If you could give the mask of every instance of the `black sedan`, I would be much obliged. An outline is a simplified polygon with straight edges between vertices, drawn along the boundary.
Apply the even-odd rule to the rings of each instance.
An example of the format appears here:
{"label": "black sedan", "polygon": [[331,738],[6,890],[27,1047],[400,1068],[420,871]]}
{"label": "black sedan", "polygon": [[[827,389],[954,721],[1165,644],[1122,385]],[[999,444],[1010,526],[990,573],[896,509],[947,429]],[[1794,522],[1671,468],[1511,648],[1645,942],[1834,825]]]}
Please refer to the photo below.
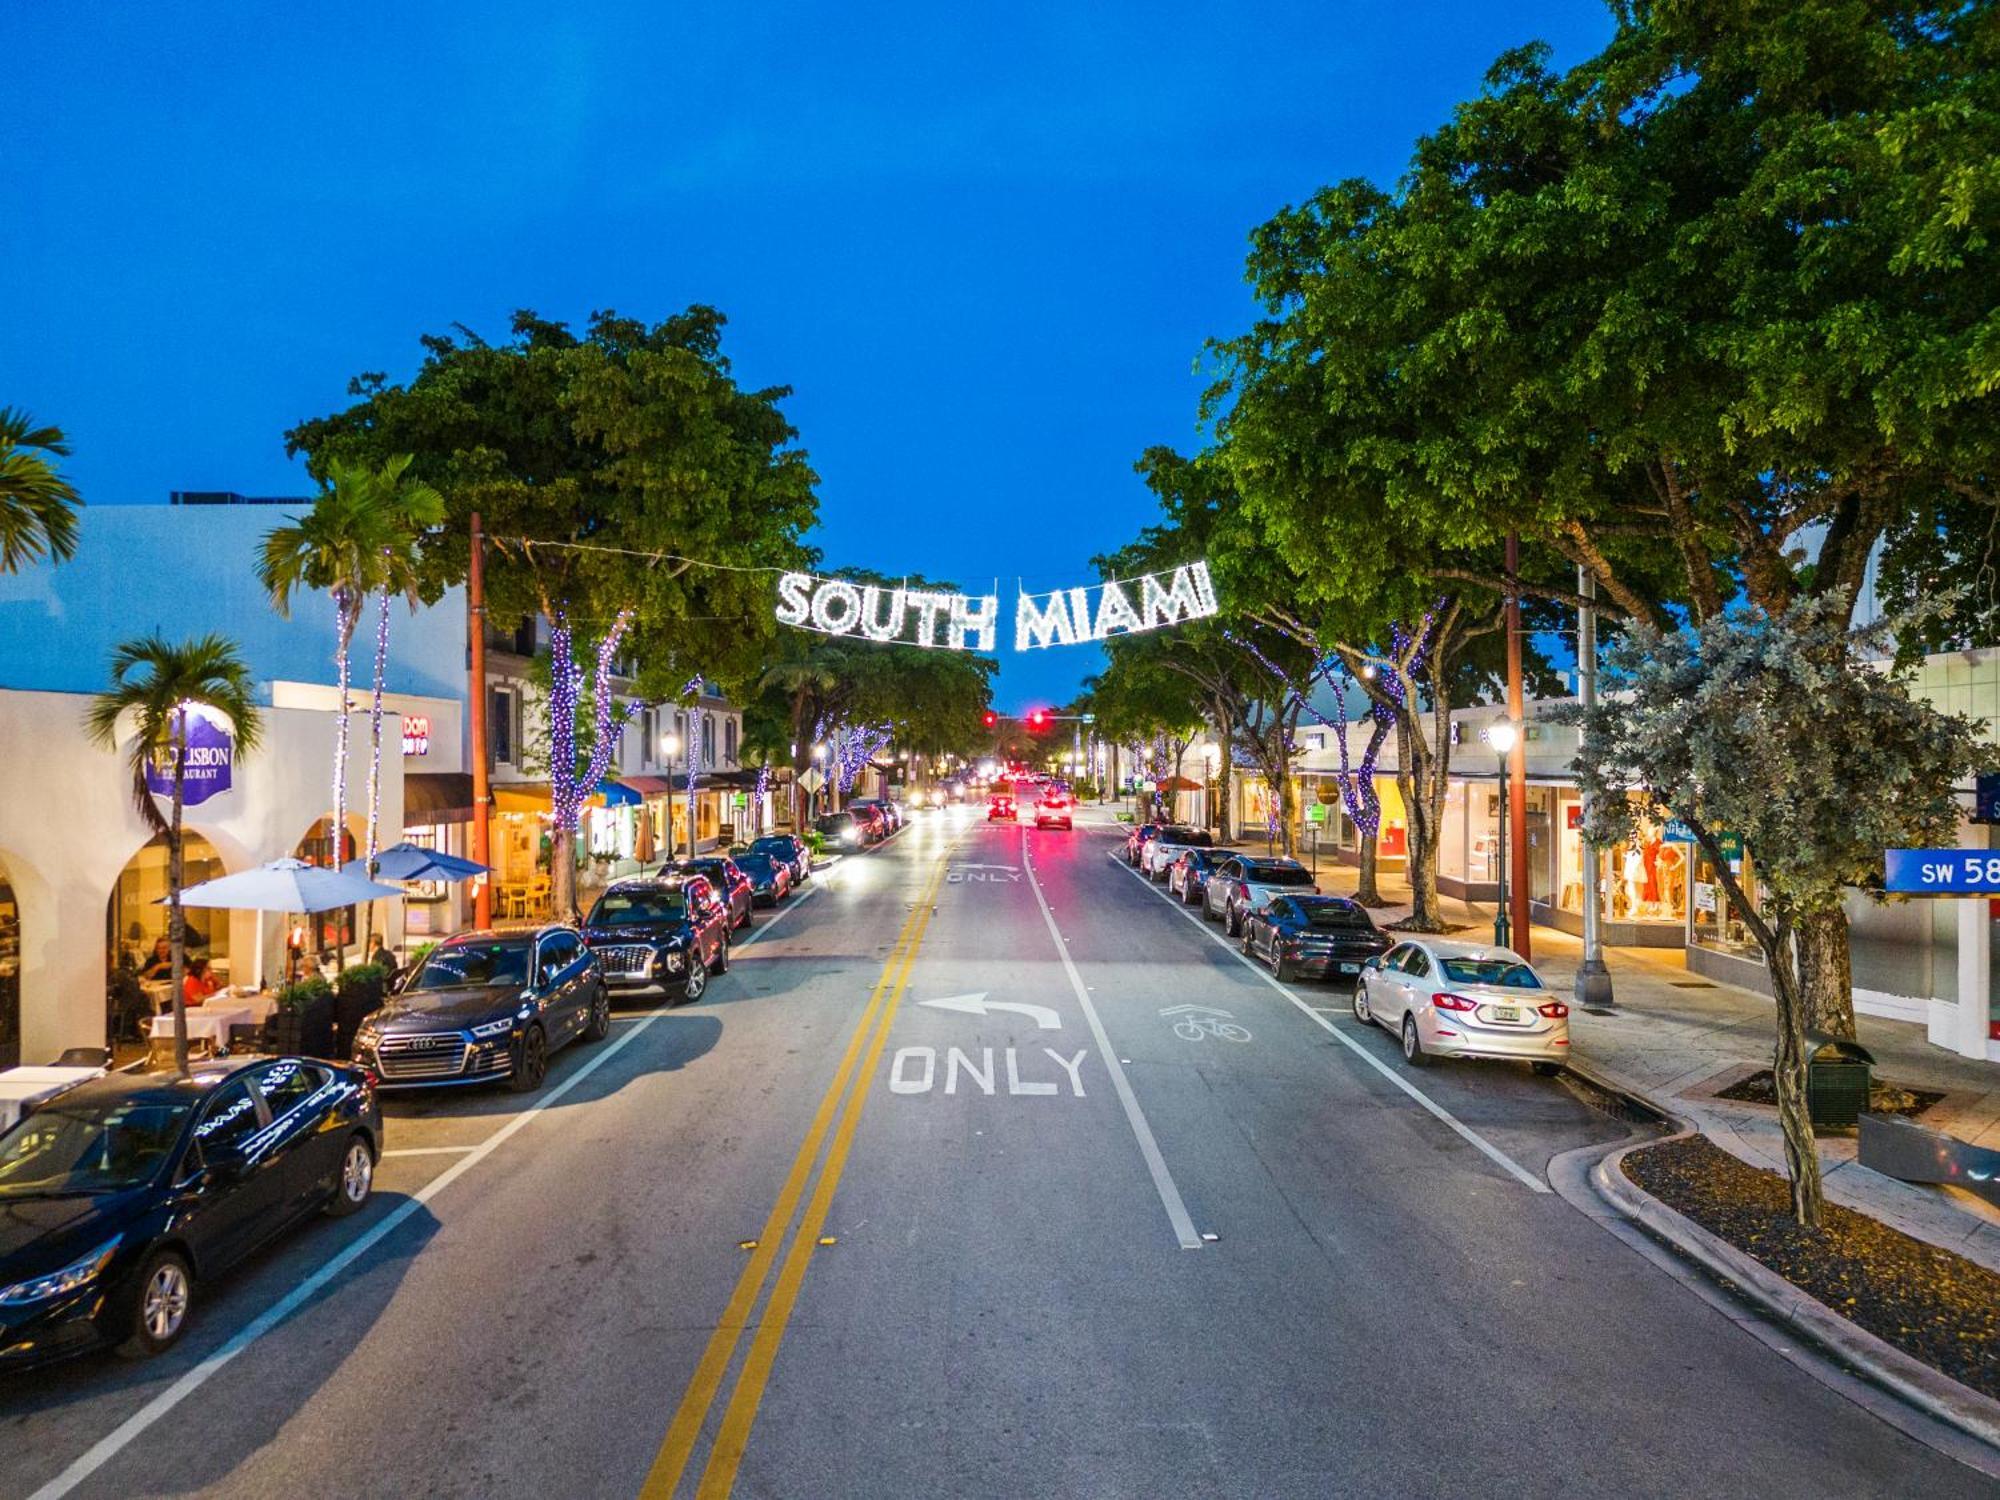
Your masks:
{"label": "black sedan", "polygon": [[1389,950],[1389,938],[1376,928],[1366,909],[1349,898],[1312,894],[1275,896],[1263,906],[1246,912],[1243,919],[1244,953],[1267,961],[1275,977],[1282,981],[1297,977],[1338,977],[1357,980],[1366,961]]}
{"label": "black sedan", "polygon": [[795,834],[772,834],[757,838],[749,844],[747,852],[767,855],[786,864],[790,872],[793,886],[803,885],[810,877],[812,866],[810,846]]}
{"label": "black sedan", "polygon": [[1169,892],[1177,896],[1184,905],[1195,905],[1203,900],[1209,876],[1225,856],[1224,852],[1212,848],[1188,847],[1169,866],[1166,879]]}
{"label": "black sedan", "polygon": [[160,1353],[183,1336],[198,1287],[315,1211],[349,1214],[368,1202],[381,1145],[382,1118],[367,1074],[336,1064],[290,1057],[199,1063],[190,1076],[116,1073],[77,1085],[28,1115],[0,1139],[0,1367],[27,1365],[109,1343],[140,1356]]}
{"label": "black sedan", "polygon": [[750,927],[753,919],[754,895],[750,878],[729,856],[718,854],[681,859],[662,867],[657,873],[660,878],[699,876],[705,879],[724,905],[729,917],[731,929]]}
{"label": "black sedan", "polygon": [[750,883],[754,905],[776,906],[788,896],[792,887],[791,867],[774,856],[747,851],[733,858]]}
{"label": "black sedan", "polygon": [[516,1093],[538,1090],[546,1076],[549,1056],[571,1040],[599,1041],[610,1032],[609,993],[602,968],[575,928],[554,925],[527,931],[475,931],[457,935],[436,946],[397,994],[363,1021],[354,1038],[354,1060],[372,1071],[384,1089],[505,1081]]}
{"label": "black sedan", "polygon": [[600,963],[613,995],[700,1000],[711,973],[725,973],[729,963],[729,921],[725,909],[704,876],[688,875],[662,879],[620,881],[605,889],[585,923],[585,939]]}

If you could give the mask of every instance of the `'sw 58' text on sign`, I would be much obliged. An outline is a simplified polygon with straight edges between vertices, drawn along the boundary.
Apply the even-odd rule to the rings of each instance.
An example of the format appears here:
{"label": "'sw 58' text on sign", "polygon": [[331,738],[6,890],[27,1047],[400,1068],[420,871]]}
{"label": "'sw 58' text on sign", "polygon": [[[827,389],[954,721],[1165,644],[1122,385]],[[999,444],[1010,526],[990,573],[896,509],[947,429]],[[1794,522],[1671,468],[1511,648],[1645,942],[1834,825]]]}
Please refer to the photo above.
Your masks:
{"label": "'sw 58' text on sign", "polygon": [[1971,849],[1943,849],[1939,850],[1888,850],[1885,856],[1885,890],[1894,893],[1925,895],[2000,895],[2000,852]]}

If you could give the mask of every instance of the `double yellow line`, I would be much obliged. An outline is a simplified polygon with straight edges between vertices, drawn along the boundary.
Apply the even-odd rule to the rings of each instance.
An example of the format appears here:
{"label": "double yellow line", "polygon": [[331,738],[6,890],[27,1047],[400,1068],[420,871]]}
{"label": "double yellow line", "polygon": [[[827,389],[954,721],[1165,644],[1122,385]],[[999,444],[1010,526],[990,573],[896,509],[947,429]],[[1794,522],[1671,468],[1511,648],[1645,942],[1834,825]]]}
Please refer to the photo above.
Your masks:
{"label": "double yellow line", "polygon": [[803,1217],[791,1234],[789,1247],[733,1390],[697,1489],[698,1500],[720,1500],[731,1491],[789,1316],[795,1307],[808,1265],[821,1236],[875,1072],[948,865],[941,857],[897,938],[856,1029],[793,1162],[761,1234],[676,1411],[663,1444],[640,1491],[641,1500],[670,1500],[678,1487],[781,1246],[830,1129],[834,1135]]}

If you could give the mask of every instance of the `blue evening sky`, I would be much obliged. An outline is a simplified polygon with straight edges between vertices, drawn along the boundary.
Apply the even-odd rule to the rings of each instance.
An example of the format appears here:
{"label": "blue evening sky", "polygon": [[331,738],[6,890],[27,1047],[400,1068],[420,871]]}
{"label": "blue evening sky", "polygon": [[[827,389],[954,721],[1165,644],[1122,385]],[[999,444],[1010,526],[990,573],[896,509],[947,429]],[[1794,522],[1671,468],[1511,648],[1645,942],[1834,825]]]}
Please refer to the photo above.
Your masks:
{"label": "blue evening sky", "polygon": [[[1200,344],[1252,315],[1240,272],[1249,229],[1321,183],[1356,174],[1392,181],[1410,149],[1504,48],[1539,36],[1571,63],[1610,35],[1601,0],[1005,6],[530,4],[107,4],[0,9],[0,54],[11,59],[0,161],[7,210],[0,217],[0,399],[66,427],[78,451],[69,469],[93,504],[160,503],[177,487],[292,495],[310,487],[281,447],[289,423],[339,406],[355,371],[411,372],[421,334],[459,321],[496,336],[516,306],[579,321],[594,307],[652,318],[700,300],[729,314],[727,347],[744,382],[794,386],[788,410],[822,478],[820,543],[830,560],[999,586],[1006,620],[1016,591],[1088,581],[1088,557],[1126,541],[1153,513],[1131,463],[1151,443],[1194,446]],[[1094,649],[1056,649],[1022,657],[1002,649],[1001,708],[1065,699],[1098,663]]]}

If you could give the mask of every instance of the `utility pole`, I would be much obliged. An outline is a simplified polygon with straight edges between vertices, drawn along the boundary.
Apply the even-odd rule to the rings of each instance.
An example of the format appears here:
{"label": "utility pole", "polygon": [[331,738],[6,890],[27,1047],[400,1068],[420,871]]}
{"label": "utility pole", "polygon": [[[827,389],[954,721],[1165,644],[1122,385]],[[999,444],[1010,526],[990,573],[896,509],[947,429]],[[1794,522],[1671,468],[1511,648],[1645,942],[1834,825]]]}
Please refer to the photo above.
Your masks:
{"label": "utility pole", "polygon": [[[1573,986],[1576,1004],[1593,1013],[1610,1013],[1614,1008],[1613,981],[1601,954],[1602,850],[1586,839],[1584,845],[1586,869],[1583,884],[1583,958]],[[1579,596],[1577,656],[1580,700],[1586,715],[1596,704],[1596,664],[1595,577],[1588,567],[1578,565]],[[1583,807],[1584,823],[1589,827],[1593,806],[1589,792],[1585,793]]]}
{"label": "utility pole", "polygon": [[489,873],[480,877],[476,888],[474,926],[480,929],[489,928],[492,920],[490,823],[485,646],[485,607],[483,585],[483,536],[481,518],[475,511],[470,518],[470,547],[467,594],[468,601],[470,750],[472,763],[473,815],[472,860],[489,868]]}
{"label": "utility pole", "polygon": [[1520,598],[1518,583],[1519,545],[1517,533],[1507,535],[1505,557],[1508,588],[1506,604],[1506,654],[1508,715],[1518,727],[1510,755],[1508,783],[1506,791],[1510,828],[1505,856],[1510,863],[1510,912],[1514,949],[1525,960],[1532,960],[1530,929],[1530,883],[1527,878],[1527,844],[1525,754],[1527,731],[1524,716]]}

